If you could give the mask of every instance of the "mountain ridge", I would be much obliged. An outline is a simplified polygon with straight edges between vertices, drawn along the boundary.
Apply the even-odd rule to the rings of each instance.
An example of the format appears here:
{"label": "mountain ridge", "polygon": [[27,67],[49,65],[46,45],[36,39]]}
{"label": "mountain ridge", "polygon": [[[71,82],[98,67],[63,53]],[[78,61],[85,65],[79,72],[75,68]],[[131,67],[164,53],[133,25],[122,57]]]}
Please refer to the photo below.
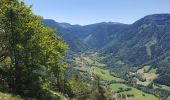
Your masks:
{"label": "mountain ridge", "polygon": [[[84,52],[88,51],[89,48],[100,53],[101,54],[99,55],[105,57],[100,61],[108,65],[108,67],[107,68],[114,72],[114,69],[127,68],[137,67],[137,68],[145,65],[149,65],[153,67],[154,68],[158,68],[157,74],[158,72],[160,76],[156,82],[163,82],[158,80],[162,78],[160,77],[165,77],[169,78],[168,74],[170,71],[170,64],[168,59],[170,59],[170,55],[169,54],[170,50],[170,46],[168,45],[170,42],[170,14],[153,14],[144,17],[138,20],[132,24],[127,24],[108,22],[104,22],[82,26],[78,25],[73,25],[64,23],[63,27],[63,22],[62,25],[57,25],[60,24],[60,23],[56,23],[56,26],[53,28],[59,28],[59,33],[63,34],[68,33],[63,38],[67,37],[66,41],[70,46],[70,42],[73,41],[71,50],[76,51]],[[74,50],[76,46],[77,48],[78,49],[82,49],[81,45],[82,47],[83,45],[84,49],[85,50]],[[50,24],[46,23],[44,23],[48,26],[50,26]],[[165,85],[169,85],[170,87],[170,84],[165,83]],[[117,62],[121,62],[122,63],[117,63]],[[73,37],[75,38],[70,38]]]}

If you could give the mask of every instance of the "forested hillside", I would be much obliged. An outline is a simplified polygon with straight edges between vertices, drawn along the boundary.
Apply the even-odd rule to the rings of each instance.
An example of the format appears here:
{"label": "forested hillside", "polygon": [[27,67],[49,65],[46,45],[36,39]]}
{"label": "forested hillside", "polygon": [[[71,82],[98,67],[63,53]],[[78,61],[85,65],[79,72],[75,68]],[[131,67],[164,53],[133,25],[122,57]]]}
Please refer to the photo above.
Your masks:
{"label": "forested hillside", "polygon": [[62,37],[68,44],[70,49],[75,52],[86,51],[84,50],[88,49],[87,45],[80,40],[80,38],[79,38],[75,35],[73,35],[69,29],[71,27],[72,27],[70,24],[66,23],[58,23],[53,20],[47,19],[49,20],[45,19],[47,20],[44,20],[44,24],[47,26],[52,28],[56,30],[56,33]]}
{"label": "forested hillside", "polygon": [[[125,30],[121,32],[117,38],[112,41],[111,41],[110,45],[103,49],[103,52],[107,55],[109,55],[110,59],[116,59],[113,57],[117,56],[118,60],[122,60],[120,61],[127,65],[131,67],[141,67],[145,65],[149,65],[153,67],[154,68],[158,68],[157,73],[159,73],[161,78],[162,76],[167,77],[168,80],[169,78],[168,74],[169,72],[169,64],[170,66],[168,59],[170,55],[169,56],[170,49],[169,45],[170,39],[170,15],[168,14],[157,14],[153,15],[150,15],[143,18],[131,25]],[[114,64],[114,60],[113,62],[109,62],[110,64]],[[164,85],[168,85],[165,81]],[[157,82],[161,82],[158,80],[154,81]],[[104,59],[108,60],[108,57]],[[161,83],[163,83],[162,80]]]}
{"label": "forested hillside", "polygon": [[[76,38],[82,41],[81,45],[86,44],[86,48],[100,49],[104,47],[109,42],[114,38],[116,38],[119,32],[127,27],[129,25],[119,23],[107,22],[105,22],[94,24],[82,26],[78,25],[71,25],[67,23],[58,23],[52,20],[49,20],[45,19],[44,21],[45,25],[49,26],[50,27],[54,27],[52,28],[58,29],[59,33],[61,33],[61,35],[65,41],[69,41],[66,43],[73,43],[71,42],[76,41],[77,44],[79,42],[75,40],[77,39],[74,39],[70,41],[68,39],[64,39],[67,38],[78,37]],[[67,33],[69,32],[70,35],[64,36],[63,35]],[[70,46],[71,48],[73,47],[71,46]],[[75,42],[74,44],[76,45]],[[100,45],[99,43],[100,41]],[[68,32],[65,32],[66,31]],[[77,45],[78,47],[78,44]]]}

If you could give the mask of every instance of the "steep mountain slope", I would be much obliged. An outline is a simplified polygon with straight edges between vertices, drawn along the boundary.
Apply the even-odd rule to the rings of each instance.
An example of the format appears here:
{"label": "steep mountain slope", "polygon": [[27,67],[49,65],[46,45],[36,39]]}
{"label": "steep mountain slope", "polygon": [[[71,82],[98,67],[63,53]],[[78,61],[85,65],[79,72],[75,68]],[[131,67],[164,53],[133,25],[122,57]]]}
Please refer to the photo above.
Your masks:
{"label": "steep mountain slope", "polygon": [[[129,25],[119,23],[107,22],[98,23],[89,25],[82,26],[78,25],[71,25],[67,23],[58,23],[52,20],[49,20],[45,19],[44,21],[45,25],[46,25],[53,28],[57,29],[59,32],[63,37],[63,38],[70,46],[72,48],[76,46],[80,46],[80,44],[84,45],[85,43],[88,48],[99,49],[106,45],[109,42],[114,38],[116,38],[117,34],[120,31],[127,27]],[[83,47],[76,47],[80,49]],[[77,42],[78,44],[75,43]]]}
{"label": "steep mountain slope", "polygon": [[89,33],[83,40],[85,43],[90,44],[91,47],[93,48],[100,49],[102,48],[109,42],[113,39],[117,37],[117,35],[119,32],[120,31],[127,27],[129,25],[119,23],[105,22],[101,22],[103,23],[99,23],[86,26],[84,27],[90,27],[92,28],[88,30],[90,31],[87,33]]}
{"label": "steep mountain slope", "polygon": [[112,53],[112,55],[116,55],[120,57],[128,63],[133,63],[134,67],[135,66],[147,63],[148,60],[153,60],[158,57],[161,56],[167,52],[169,52],[169,46],[170,45],[166,44],[170,42],[170,22],[169,24],[170,19],[170,15],[169,14],[166,14],[162,15],[153,15],[147,16],[139,20],[124,30],[119,33],[121,34],[118,34],[117,38],[111,41],[104,49],[105,53]]}
{"label": "steep mountain slope", "polygon": [[52,28],[57,30],[56,34],[59,34],[63,39],[69,46],[70,50],[76,52],[80,52],[85,50],[88,49],[88,46],[84,43],[76,36],[70,32],[69,28],[73,26],[67,23],[58,23],[53,20],[49,19],[45,19],[44,22],[45,25]]}
{"label": "steep mountain slope", "polygon": [[[150,15],[143,18],[131,25],[126,29],[122,31],[119,34],[116,39],[112,40],[103,50],[103,54],[106,54],[108,56],[102,61],[109,61],[108,64],[114,66],[115,62],[117,61],[121,61],[120,66],[139,67],[141,67],[145,65],[150,65],[158,68],[158,72],[160,75],[160,80],[162,76],[163,77],[167,79],[170,79],[169,75],[170,73],[170,65],[169,61],[170,55],[170,44],[169,46],[170,40],[170,14],[157,14],[153,15]],[[165,83],[161,81],[161,83],[163,83],[170,86],[170,83]],[[156,82],[160,82],[158,79]]]}

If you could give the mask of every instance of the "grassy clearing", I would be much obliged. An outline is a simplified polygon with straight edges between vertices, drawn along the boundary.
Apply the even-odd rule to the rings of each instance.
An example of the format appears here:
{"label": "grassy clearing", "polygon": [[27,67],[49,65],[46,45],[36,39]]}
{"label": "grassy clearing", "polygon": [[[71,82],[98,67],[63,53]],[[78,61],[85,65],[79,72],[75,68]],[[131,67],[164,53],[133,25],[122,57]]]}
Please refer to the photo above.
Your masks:
{"label": "grassy clearing", "polygon": [[87,58],[83,57],[75,57],[75,65],[76,63],[75,69],[79,70],[80,71],[84,71],[82,72],[88,71],[90,67],[88,65],[90,64],[88,63],[92,61],[91,60]]}
{"label": "grassy clearing", "polygon": [[169,90],[170,90],[170,87],[165,85],[161,85],[162,89]]}
{"label": "grassy clearing", "polygon": [[74,58],[75,60],[75,62],[77,66],[75,67],[93,67],[91,66],[98,67],[103,67],[107,65],[104,64],[99,62],[99,61],[97,60],[101,58],[96,59],[98,58],[97,57],[96,54],[90,55],[91,56],[87,56],[83,54]]}
{"label": "grassy clearing", "polygon": [[[128,100],[158,100],[154,95],[145,93],[135,88],[131,88],[133,89],[131,91],[123,92],[121,93],[124,94],[133,94],[136,96],[128,98]],[[144,93],[145,96],[143,96]]]}
{"label": "grassy clearing", "polygon": [[158,75],[157,75],[153,73],[146,73],[142,75],[144,76],[143,77],[147,80],[145,82],[139,81],[138,79],[137,84],[141,84],[145,86],[146,86],[152,82],[155,78],[157,78]]}
{"label": "grassy clearing", "polygon": [[[134,94],[134,97],[130,97],[126,100],[158,100],[154,95],[145,93],[135,88],[131,87],[132,89],[132,90],[118,93],[121,94],[126,94],[124,95],[130,94]],[[123,88],[124,89],[129,88],[127,85],[123,84],[111,84],[110,87],[113,91],[117,91],[120,89],[118,88]],[[145,96],[143,96],[144,93]]]}
{"label": "grassy clearing", "polygon": [[120,88],[124,88],[122,89],[127,88],[129,87],[124,84],[114,83],[116,84],[111,84],[110,87],[113,91],[118,91],[119,89]]}
{"label": "grassy clearing", "polygon": [[150,66],[144,66],[144,67],[138,70],[137,69],[137,73],[144,74],[144,72],[149,70]]}
{"label": "grassy clearing", "polygon": [[144,73],[144,72],[149,70],[150,66],[144,66],[144,67],[138,70],[137,73]]}
{"label": "grassy clearing", "polygon": [[144,45],[147,46],[145,45],[151,46],[156,44],[157,43],[157,39],[154,37],[153,37]]}
{"label": "grassy clearing", "polygon": [[169,100],[170,100],[170,96],[166,99]]}
{"label": "grassy clearing", "polygon": [[19,96],[16,96],[15,94],[15,96],[11,94],[5,93],[0,92],[0,100],[25,100],[23,99]]}
{"label": "grassy clearing", "polygon": [[151,73],[156,73],[157,69],[158,68],[153,68],[148,72]]}
{"label": "grassy clearing", "polygon": [[[140,82],[142,81],[137,80],[137,84],[141,84],[145,86],[146,86],[151,83],[154,79],[158,77],[158,74],[156,74],[157,69],[156,68],[152,68],[148,73],[147,71],[149,70],[150,66],[144,66],[144,67],[138,70],[137,73],[141,74],[144,79],[145,77],[146,81],[144,82]],[[146,72],[145,73],[145,71],[146,71]]]}
{"label": "grassy clearing", "polygon": [[95,61],[93,65],[93,66],[100,67],[105,67],[107,65],[105,64],[100,63],[97,61]]}
{"label": "grassy clearing", "polygon": [[153,84],[153,88],[158,88],[166,90],[170,90],[170,87],[165,85],[157,84],[160,86],[158,87],[157,85]]}
{"label": "grassy clearing", "polygon": [[113,80],[121,82],[125,81],[123,79],[112,76],[110,74],[108,70],[100,69],[102,68],[92,67],[93,74],[94,73],[98,75],[104,80]]}

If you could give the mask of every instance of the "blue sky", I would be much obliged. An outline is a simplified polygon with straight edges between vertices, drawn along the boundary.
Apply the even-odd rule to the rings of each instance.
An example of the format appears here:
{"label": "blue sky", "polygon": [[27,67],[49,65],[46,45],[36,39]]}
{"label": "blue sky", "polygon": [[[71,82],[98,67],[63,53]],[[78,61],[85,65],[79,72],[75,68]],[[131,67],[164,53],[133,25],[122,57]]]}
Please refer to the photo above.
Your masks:
{"label": "blue sky", "polygon": [[119,22],[123,23],[130,24],[139,19],[147,15],[161,13],[170,13],[170,0],[22,0],[28,5],[33,5],[32,9],[35,14],[42,16],[47,19],[53,19],[57,21],[58,22],[65,22],[73,24],[79,24],[84,25],[101,22]]}

